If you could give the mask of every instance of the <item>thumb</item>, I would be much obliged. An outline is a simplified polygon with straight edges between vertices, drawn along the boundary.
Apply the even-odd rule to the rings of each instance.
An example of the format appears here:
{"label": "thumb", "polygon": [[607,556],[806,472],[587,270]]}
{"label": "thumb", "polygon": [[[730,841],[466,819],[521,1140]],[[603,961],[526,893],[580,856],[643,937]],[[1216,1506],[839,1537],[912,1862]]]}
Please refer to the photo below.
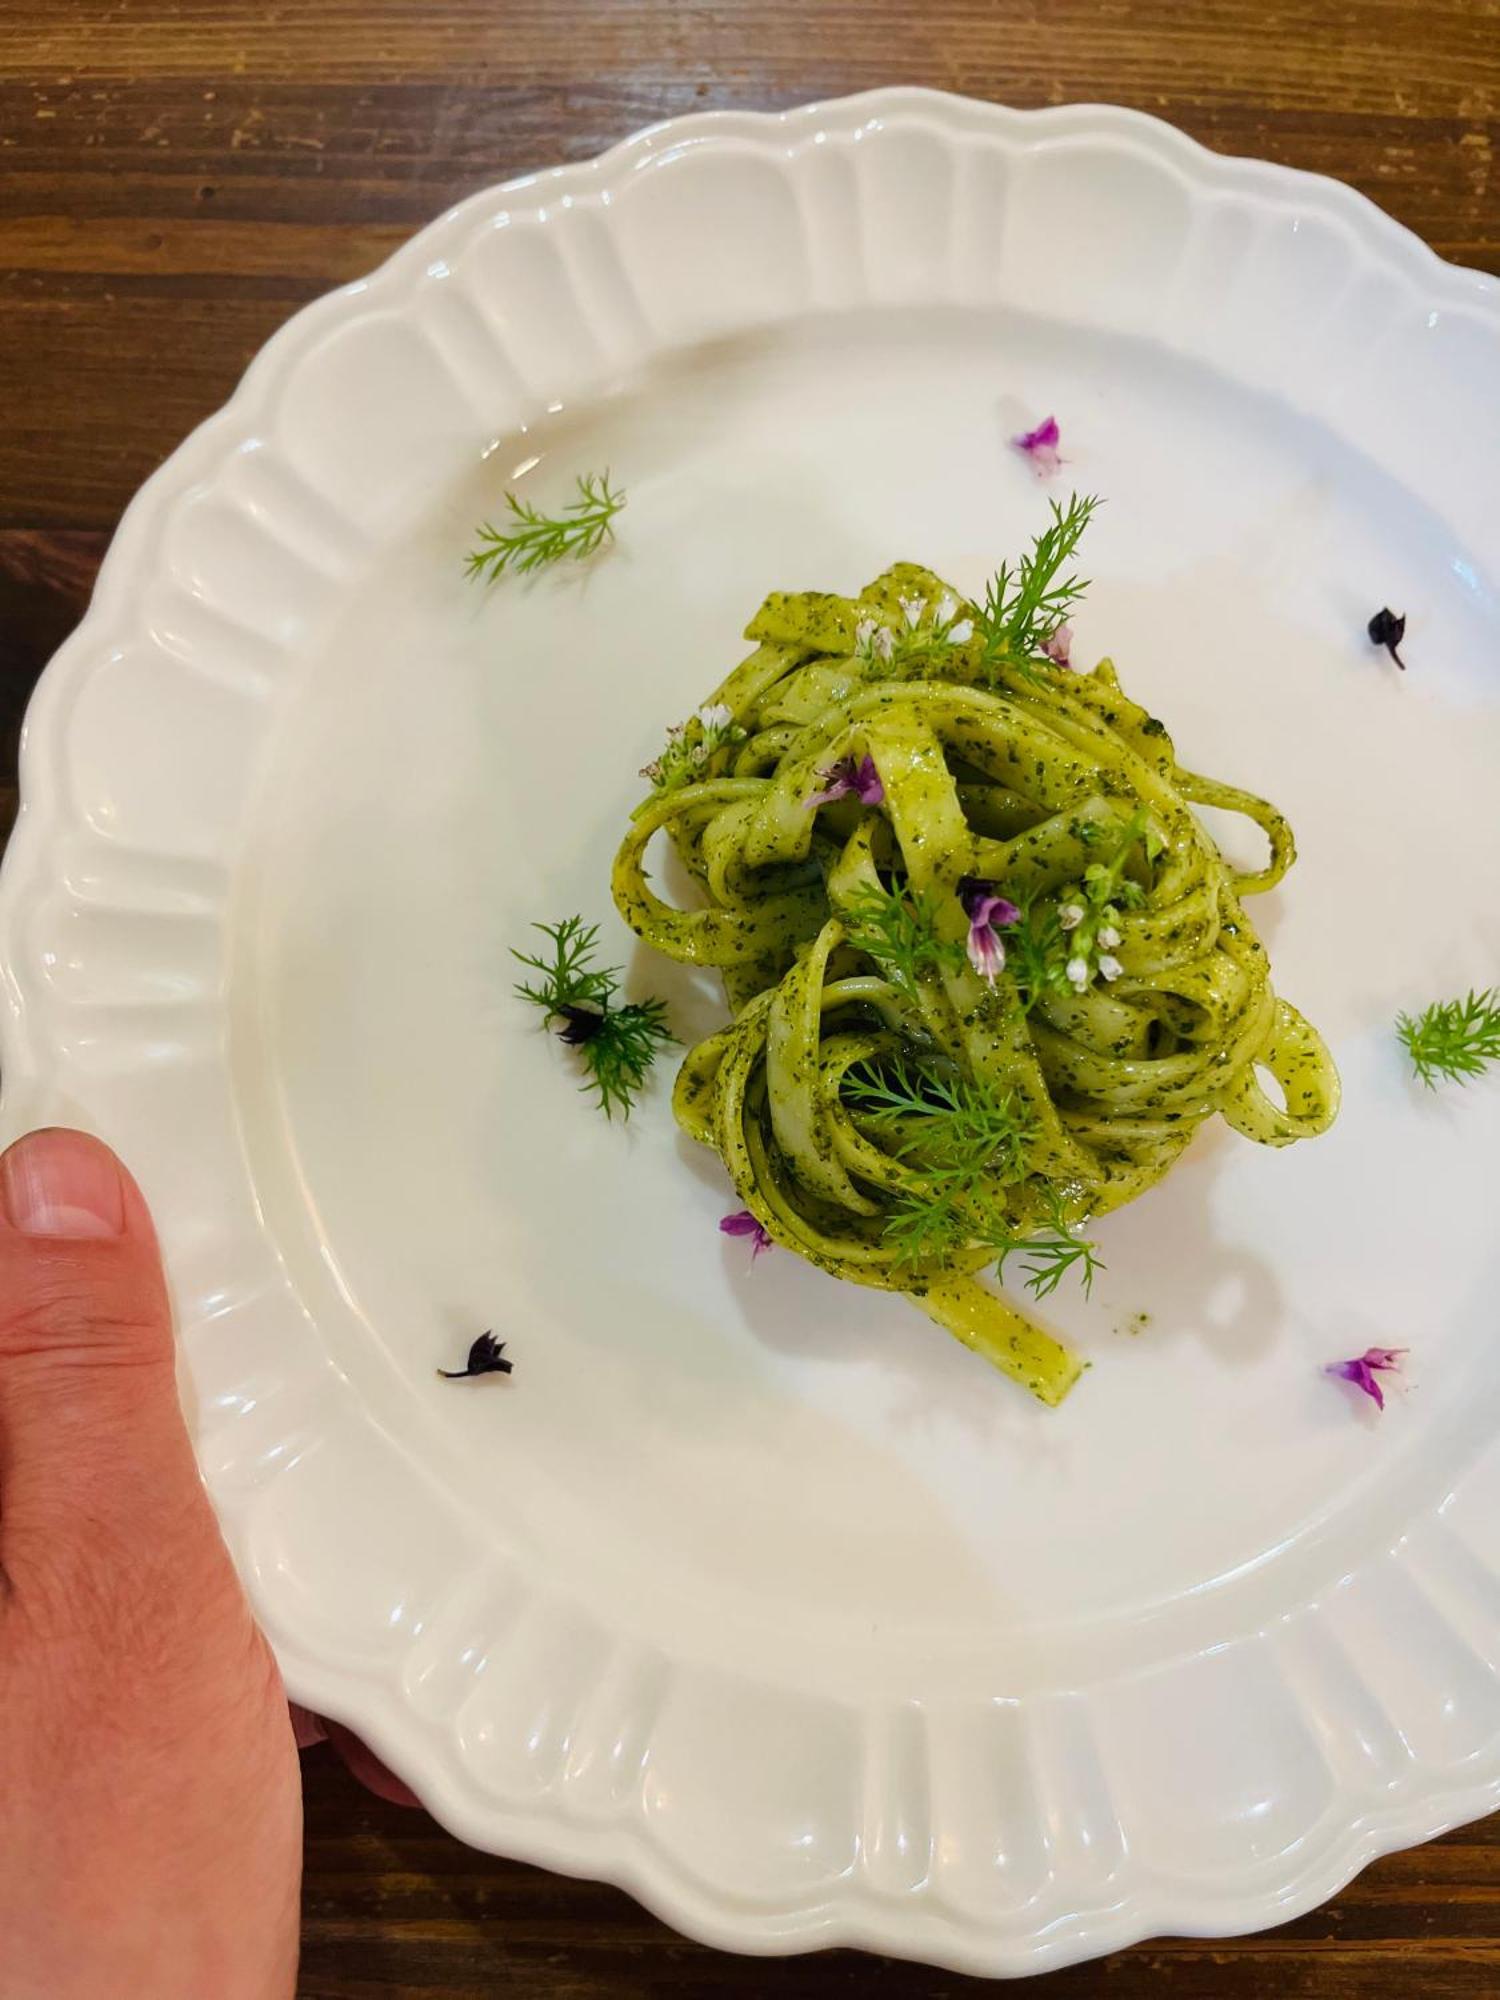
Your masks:
{"label": "thumb", "polygon": [[153,1228],[140,1190],[106,1145],[77,1131],[51,1129],[31,1133],[0,1156],[0,1576],[24,1597],[29,1578],[46,1578],[67,1602],[69,1581],[104,1572],[124,1544],[152,1548],[165,1560],[211,1522],[177,1400],[170,1312]]}

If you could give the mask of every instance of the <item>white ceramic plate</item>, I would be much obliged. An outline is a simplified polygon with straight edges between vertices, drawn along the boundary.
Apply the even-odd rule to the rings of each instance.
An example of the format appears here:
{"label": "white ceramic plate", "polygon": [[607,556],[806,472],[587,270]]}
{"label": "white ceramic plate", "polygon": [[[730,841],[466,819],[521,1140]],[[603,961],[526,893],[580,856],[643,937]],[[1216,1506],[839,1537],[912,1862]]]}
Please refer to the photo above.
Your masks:
{"label": "white ceramic plate", "polygon": [[[352,1724],[469,1841],[622,1883],[686,1931],[743,1950],[856,1943],[987,1972],[1026,1972],[1159,1931],[1240,1931],[1313,1905],[1366,1860],[1500,1802],[1500,1469],[1492,1179],[1500,1117],[1493,1086],[1428,1099],[1402,1074],[1393,1014],[1497,973],[1500,314],[1494,281],[1450,268],[1344,188],[1203,151],[1159,123],[1097,107],[1028,114],[903,90],[785,114],[685,119],[578,166],[475,196],[359,283],[300,314],[130,508],[86,622],[47,673],[27,726],[24,817],[3,876],[6,1122],[84,1121],[135,1163],[163,1226],[204,1473],[294,1695]],[[1347,1099],[1334,1135],[1278,1155],[1212,1132],[1160,1190],[1101,1230],[1108,1269],[1090,1303],[1060,1294],[1053,1319],[1096,1365],[1061,1413],[1047,1414],[907,1308],[719,1237],[724,1183],[672,1130],[664,1085],[627,1130],[605,1127],[509,985],[528,921],[582,910],[692,1036],[717,1016],[711,990],[637,956],[608,908],[607,867],[646,756],[740,653],[739,629],[768,586],[851,588],[902,555],[971,587],[1038,528],[1046,497],[1004,438],[1055,410],[1075,483],[1103,494],[1080,646],[1112,652],[1195,766],[1270,793],[1298,827],[1303,861],[1261,920],[1281,987],[1330,1036]],[[545,501],[605,463],[630,491],[616,549],[592,568],[481,593],[460,574],[474,525],[516,481]],[[1319,1370],[1370,1343],[1410,1345],[1413,1392],[1378,1420]],[[515,1378],[449,1386],[434,1376],[489,1324],[511,1341]],[[1410,614],[1404,677],[1362,637],[1380,603]]]}

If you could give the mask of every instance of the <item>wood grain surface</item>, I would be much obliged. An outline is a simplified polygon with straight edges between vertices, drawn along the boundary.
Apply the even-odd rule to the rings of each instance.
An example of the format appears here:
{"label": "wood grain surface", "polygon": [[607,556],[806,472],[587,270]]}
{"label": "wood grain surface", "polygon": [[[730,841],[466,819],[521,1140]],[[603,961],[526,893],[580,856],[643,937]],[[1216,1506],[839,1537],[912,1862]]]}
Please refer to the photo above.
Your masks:
{"label": "wood grain surface", "polygon": [[[450,201],[513,172],[587,156],[644,123],[693,108],[772,107],[889,82],[921,82],[1021,105],[1104,98],[1157,112],[1217,149],[1257,154],[1340,177],[1380,203],[1451,259],[1500,271],[1500,0],[1154,0],[266,0],[0,0],[0,722],[6,731],[0,814],[14,810],[14,742],[29,685],[83,606],[109,531],[137,483],[225,395],[265,337],[306,299],[361,273]],[[515,1993],[555,2000],[634,1995],[945,1996],[979,1992],[979,1982],[846,1953],[789,1961],[733,1959],[682,1941],[618,1892],[472,1853],[415,1814],[363,1794],[326,1748],[309,1754],[303,1994],[310,2000]],[[1493,2000],[1500,1992],[1500,1819],[1376,1865],[1325,1908],[1271,1934],[1225,1943],[1164,1940],[1029,1985],[1037,2000],[1407,2000]]]}

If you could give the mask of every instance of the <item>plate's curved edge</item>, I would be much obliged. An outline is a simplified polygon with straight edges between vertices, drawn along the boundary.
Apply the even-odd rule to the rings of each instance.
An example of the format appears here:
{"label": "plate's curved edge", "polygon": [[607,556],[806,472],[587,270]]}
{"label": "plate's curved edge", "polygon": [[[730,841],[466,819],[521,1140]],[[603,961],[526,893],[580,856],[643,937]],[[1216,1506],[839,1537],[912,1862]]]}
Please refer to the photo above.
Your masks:
{"label": "plate's curved edge", "polygon": [[[1046,138],[1112,136],[1149,149],[1200,182],[1256,188],[1277,200],[1339,216],[1356,231],[1365,250],[1399,266],[1411,282],[1500,313],[1500,282],[1446,263],[1363,195],[1298,169],[1217,154],[1147,114],[1104,106],[1065,106],[1025,112],[919,89],[897,89],[772,112],[710,112],[651,126],[597,157],[477,191],[401,246],[373,273],[306,306],[266,344],[223,409],[195,431],[143,486],[123,516],[87,616],[44,675],[28,714],[22,750],[22,808],[0,885],[0,969],[7,1005],[0,1032],[6,1086],[0,1111],[9,1125],[43,1088],[43,1072],[28,1046],[28,992],[16,952],[16,918],[41,871],[63,797],[58,750],[73,676],[105,646],[165,520],[206,471],[247,440],[308,347],[328,328],[385,306],[420,281],[435,248],[496,211],[506,198],[543,184],[566,191],[601,185],[672,150],[727,139],[763,146],[779,132],[798,143],[824,119],[847,125],[913,115]],[[392,1690],[318,1664],[281,1643],[289,1691],[360,1731],[393,1768],[414,1780],[440,1819],[462,1838],[562,1870],[614,1881],[684,1931],[726,1948],[762,1952],[851,1945],[940,1962],[966,1972],[1018,1974],[1056,1967],[1169,1929],[1203,1936],[1251,1930],[1316,1906],[1376,1856],[1461,1823],[1500,1802],[1500,1779],[1429,1785],[1424,1794],[1331,1826],[1281,1886],[1242,1896],[1212,1895],[1201,1883],[1149,1881],[1098,1910],[1073,1912],[1038,1931],[1013,1922],[1005,1930],[961,1923],[949,1908],[879,1900],[847,1879],[834,1899],[786,1915],[754,1913],[692,1880],[652,1840],[642,1814],[604,1827],[510,1811],[466,1797],[440,1772],[411,1764],[412,1728]]]}
{"label": "plate's curved edge", "polygon": [[986,1933],[965,1935],[950,1913],[941,1913],[927,1935],[912,1936],[910,1909],[895,1916],[872,1897],[860,1897],[853,1912],[827,1901],[775,1918],[730,1917],[708,1892],[658,1851],[642,1851],[637,1828],[569,1826],[562,1841],[549,1840],[539,1820],[512,1814],[509,1832],[497,1842],[494,1816],[475,1817],[461,1799],[405,1766],[398,1726],[392,1727],[389,1698],[376,1689],[354,1700],[304,1661],[282,1660],[289,1697],[353,1730],[392,1770],[422,1796],[426,1808],[456,1839],[505,1857],[620,1888],[673,1928],[713,1948],[762,1956],[841,1948],[872,1951],[977,1977],[1026,1978],[1086,1961],[1168,1934],[1209,1939],[1242,1936],[1297,1919],[1333,1898],[1367,1867],[1386,1856],[1421,1844],[1500,1809],[1500,1775],[1451,1791],[1440,1804],[1424,1812],[1369,1813],[1346,1826],[1343,1839],[1329,1847],[1316,1869],[1256,1899],[1201,1896],[1190,1912],[1159,1884],[1153,1897],[1138,1895],[1067,1916],[1018,1949]]}

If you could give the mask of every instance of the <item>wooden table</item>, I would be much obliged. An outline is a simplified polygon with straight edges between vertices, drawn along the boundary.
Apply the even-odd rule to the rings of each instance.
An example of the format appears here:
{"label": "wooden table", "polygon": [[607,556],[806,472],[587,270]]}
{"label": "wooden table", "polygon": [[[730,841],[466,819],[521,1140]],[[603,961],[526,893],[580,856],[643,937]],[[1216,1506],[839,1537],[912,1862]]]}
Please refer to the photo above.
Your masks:
{"label": "wooden table", "polygon": [[[85,601],[97,558],[130,492],[186,431],[221,403],[264,338],[304,301],[366,269],[454,198],[519,170],[587,156],[647,121],[707,106],[772,107],[888,82],[919,82],[1021,105],[1108,98],[1161,114],[1213,146],[1310,167],[1352,182],[1454,260],[1500,271],[1500,3],[1484,0],[762,0],[80,0],[5,0],[0,12],[0,712],[12,739],[30,683]],[[466,1851],[421,1815],[382,1805],[361,1792],[324,1749],[308,1760],[304,1994],[322,2000],[371,1995],[860,1995],[929,1999],[978,1989],[976,1982],[849,1954],[781,1963],[728,1958],[679,1940],[620,1893]],[[1376,1866],[1323,1910],[1261,1938],[1227,1944],[1161,1941],[1029,1986],[1037,2000],[1153,1995],[1220,2000],[1493,1996],[1500,1992],[1500,1819]]]}

